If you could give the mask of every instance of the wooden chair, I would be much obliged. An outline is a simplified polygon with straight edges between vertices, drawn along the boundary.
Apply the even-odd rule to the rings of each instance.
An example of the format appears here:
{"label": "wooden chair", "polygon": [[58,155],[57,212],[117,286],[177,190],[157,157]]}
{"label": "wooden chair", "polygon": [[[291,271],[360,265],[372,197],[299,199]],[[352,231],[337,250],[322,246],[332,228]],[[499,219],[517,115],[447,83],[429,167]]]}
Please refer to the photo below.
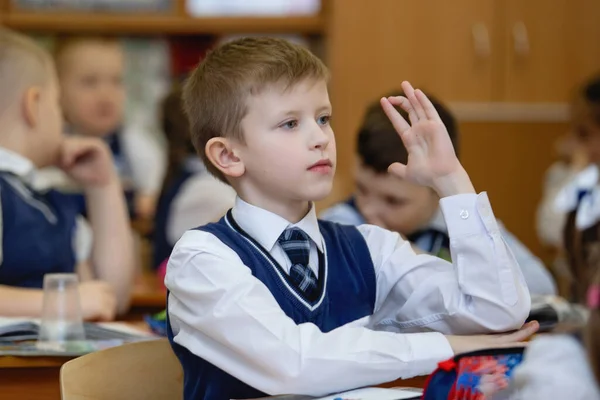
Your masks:
{"label": "wooden chair", "polygon": [[62,400],[127,400],[142,399],[146,400],[183,399],[183,374],[181,366],[177,358],[172,351],[168,339],[155,340],[132,343],[88,354],[65,363],[62,367],[60,373]]}

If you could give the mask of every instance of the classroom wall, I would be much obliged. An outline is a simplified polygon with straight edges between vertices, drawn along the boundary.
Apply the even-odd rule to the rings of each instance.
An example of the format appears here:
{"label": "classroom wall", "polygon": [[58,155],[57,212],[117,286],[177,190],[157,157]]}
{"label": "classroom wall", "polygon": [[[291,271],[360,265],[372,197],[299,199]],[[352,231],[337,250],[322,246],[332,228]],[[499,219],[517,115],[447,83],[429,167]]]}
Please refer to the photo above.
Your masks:
{"label": "classroom wall", "polygon": [[544,174],[555,158],[554,141],[568,130],[568,105],[577,86],[600,68],[600,48],[594,44],[599,36],[600,26],[590,15],[597,15],[600,5],[597,0],[557,0],[549,3],[543,0],[459,0],[450,2],[439,0],[410,1],[406,0],[329,0],[326,36],[326,60],[332,72],[330,91],[333,108],[333,125],[337,140],[338,169],[335,187],[331,196],[318,205],[325,206],[346,197],[353,189],[354,142],[357,128],[366,106],[383,94],[399,87],[402,80],[407,80],[435,95],[457,112],[462,128],[462,160],[478,190],[488,190],[497,216],[529,247],[547,262],[550,258],[539,243],[535,231],[535,210],[540,199]]}

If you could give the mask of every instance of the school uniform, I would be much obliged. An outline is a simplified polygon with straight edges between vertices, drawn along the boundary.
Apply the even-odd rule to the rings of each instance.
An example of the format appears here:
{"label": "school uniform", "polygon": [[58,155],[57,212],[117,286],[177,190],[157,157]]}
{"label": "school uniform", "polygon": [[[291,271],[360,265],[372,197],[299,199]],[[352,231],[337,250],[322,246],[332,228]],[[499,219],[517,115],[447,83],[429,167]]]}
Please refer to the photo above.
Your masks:
{"label": "school uniform", "polygon": [[560,191],[555,200],[555,209],[567,215],[563,234],[567,261],[570,267],[570,271],[574,271],[579,280],[573,279],[570,300],[574,302],[585,303],[587,291],[587,287],[592,281],[600,261],[600,188],[599,181],[600,173],[596,165],[591,165],[576,176],[571,183],[567,185]]}
{"label": "school uniform", "polygon": [[237,199],[233,208],[220,222],[186,232],[176,245],[169,260],[165,282],[168,289],[169,338],[184,370],[185,399],[209,399],[252,398],[264,394],[292,393],[318,395],[430,373],[439,362],[452,356],[453,352],[444,334],[480,333],[518,328],[529,314],[530,297],[520,270],[501,236],[487,197],[484,193],[447,197],[440,202],[450,233],[454,264],[429,255],[416,255],[409,244],[397,234],[374,226],[345,226],[317,219],[314,207],[295,225],[275,214]]}
{"label": "school uniform", "polygon": [[[120,178],[127,207],[130,217],[135,218],[135,193],[150,194],[159,193],[165,169],[165,154],[157,142],[146,132],[128,127],[117,131],[103,138],[111,152],[115,168]],[[55,182],[55,186],[66,192],[70,193],[77,202],[84,215],[88,214],[84,195],[81,188],[64,178],[58,179],[51,177]],[[51,169],[44,169],[43,175],[60,175]],[[76,135],[76,132],[69,128],[67,134]]]}
{"label": "school uniform", "polygon": [[69,196],[54,190],[45,190],[41,191],[36,189],[36,172],[33,164],[28,159],[0,147],[0,285],[5,285],[32,288],[43,288],[43,276],[48,273],[71,273],[76,271],[76,265],[89,257],[91,249],[91,232],[81,218],[79,205]]}
{"label": "school uniform", "polygon": [[[535,256],[511,233],[507,230],[501,222],[497,221],[500,232],[514,256],[522,271],[531,294],[542,295],[555,295],[557,291],[555,283],[551,275],[540,259]],[[448,230],[442,212],[438,209],[429,223],[424,227],[408,236],[407,239],[423,251],[451,262],[450,241]],[[350,198],[344,202],[339,203],[322,212],[319,218],[343,224],[358,225],[367,223],[356,205],[354,198]]]}
{"label": "school uniform", "polygon": [[153,258],[155,267],[160,266],[163,261],[169,257],[177,240],[182,236],[184,232],[197,226],[204,225],[217,220],[224,215],[227,210],[233,206],[235,197],[235,192],[230,186],[223,183],[212,176],[198,157],[194,156],[186,159],[182,164],[180,169],[163,190],[158,200],[155,215],[154,240],[153,246],[154,250]]}
{"label": "school uniform", "polygon": [[526,350],[523,361],[514,371],[513,380],[514,394],[510,399],[519,400],[537,400],[558,399],[581,400],[600,400],[600,390],[590,365],[586,351],[580,340],[568,335],[546,335],[534,339]]}

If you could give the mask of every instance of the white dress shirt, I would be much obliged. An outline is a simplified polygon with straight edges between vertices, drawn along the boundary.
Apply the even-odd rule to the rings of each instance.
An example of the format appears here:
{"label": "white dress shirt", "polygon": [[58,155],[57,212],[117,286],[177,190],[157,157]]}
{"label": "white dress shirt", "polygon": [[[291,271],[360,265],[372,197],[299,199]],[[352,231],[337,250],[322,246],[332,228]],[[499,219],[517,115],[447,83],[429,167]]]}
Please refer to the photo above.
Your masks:
{"label": "white dress shirt", "polygon": [[547,335],[536,338],[526,349],[523,362],[515,370],[513,376],[514,395],[510,399],[519,400],[546,400],[550,399],[587,400],[600,400],[600,391],[592,371],[584,346],[572,337],[567,335]]}
{"label": "white dress shirt", "polygon": [[[444,334],[469,334],[511,330],[520,327],[528,315],[530,304],[529,293],[519,268],[503,240],[486,193],[461,195],[444,198],[440,202],[449,231],[453,264],[429,255],[416,255],[409,244],[397,234],[368,224],[357,227],[364,238],[371,255],[376,275],[376,300],[373,314],[326,333],[321,332],[313,323],[297,324],[285,314],[265,285],[254,276],[237,254],[210,233],[195,230],[186,232],[176,246],[169,261],[165,283],[170,291],[168,309],[175,342],[242,381],[268,394],[290,393],[320,395],[430,373],[439,362],[452,356],[453,352]],[[317,250],[325,245],[319,230],[314,208],[295,225],[274,214],[246,203],[238,198],[233,209],[233,217],[240,226],[268,251],[289,272],[290,264],[276,240],[287,227],[296,226],[304,230],[311,239],[310,265],[317,273]]]}

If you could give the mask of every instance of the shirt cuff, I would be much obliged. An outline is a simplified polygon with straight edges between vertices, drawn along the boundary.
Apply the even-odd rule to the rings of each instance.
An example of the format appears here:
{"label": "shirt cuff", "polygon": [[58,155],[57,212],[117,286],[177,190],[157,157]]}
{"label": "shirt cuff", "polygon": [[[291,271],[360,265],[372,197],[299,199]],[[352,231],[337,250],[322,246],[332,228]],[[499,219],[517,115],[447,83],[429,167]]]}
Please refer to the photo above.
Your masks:
{"label": "shirt cuff", "polygon": [[440,200],[440,207],[444,216],[448,230],[449,236],[453,238],[468,236],[485,232],[490,233],[499,231],[496,219],[494,215],[486,191],[478,195],[474,194],[463,194],[446,197]]}
{"label": "shirt cuff", "polygon": [[419,376],[431,374],[437,367],[439,363],[453,357],[454,353],[447,339],[443,334],[435,332],[429,332],[425,333],[405,334],[404,335],[411,349],[412,357],[410,370],[415,376]]}

